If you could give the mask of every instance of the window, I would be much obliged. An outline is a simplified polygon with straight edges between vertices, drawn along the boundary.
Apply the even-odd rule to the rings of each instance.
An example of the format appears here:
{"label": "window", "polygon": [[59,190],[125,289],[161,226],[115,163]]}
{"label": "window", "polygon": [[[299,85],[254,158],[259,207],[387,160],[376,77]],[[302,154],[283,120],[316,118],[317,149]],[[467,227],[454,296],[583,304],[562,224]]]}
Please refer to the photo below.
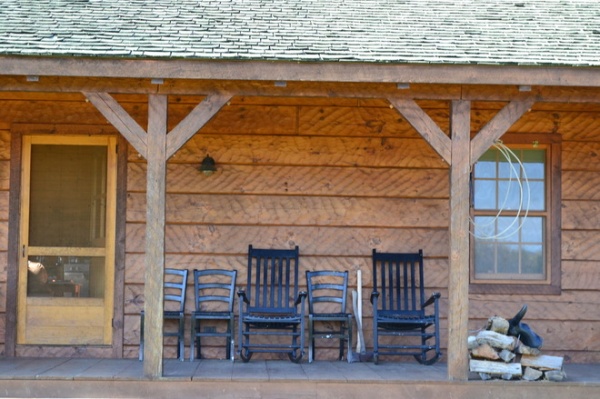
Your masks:
{"label": "window", "polygon": [[560,195],[559,157],[560,145],[556,143],[559,139],[552,135],[517,139],[507,134],[503,141],[487,151],[474,166],[472,172],[471,225],[471,293],[518,293],[553,293],[559,290],[560,249],[560,211],[559,207]]}

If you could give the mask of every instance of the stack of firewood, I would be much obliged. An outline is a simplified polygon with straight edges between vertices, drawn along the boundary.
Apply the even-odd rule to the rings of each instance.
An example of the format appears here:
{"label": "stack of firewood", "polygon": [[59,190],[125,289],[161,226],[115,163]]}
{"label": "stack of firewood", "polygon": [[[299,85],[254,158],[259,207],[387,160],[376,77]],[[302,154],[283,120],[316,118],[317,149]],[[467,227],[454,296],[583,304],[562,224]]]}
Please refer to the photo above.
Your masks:
{"label": "stack of firewood", "polygon": [[565,379],[566,375],[563,368],[563,357],[542,355],[540,349],[528,347],[521,342],[518,337],[508,336],[509,322],[502,318],[495,316],[488,320],[487,326],[474,336],[469,336],[468,343],[470,358],[470,371],[479,374],[482,380],[487,380],[495,378],[501,378],[506,380],[519,379],[530,381],[540,380],[561,381]]}

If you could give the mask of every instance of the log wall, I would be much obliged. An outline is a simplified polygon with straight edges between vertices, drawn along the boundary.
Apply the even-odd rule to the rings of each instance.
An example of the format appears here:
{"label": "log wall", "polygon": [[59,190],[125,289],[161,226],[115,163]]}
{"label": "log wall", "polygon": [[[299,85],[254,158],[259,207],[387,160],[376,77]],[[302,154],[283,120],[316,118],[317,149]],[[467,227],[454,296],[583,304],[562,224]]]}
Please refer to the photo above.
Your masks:
{"label": "log wall", "polygon": [[[247,246],[281,248],[300,247],[302,270],[334,269],[350,271],[351,290],[356,287],[356,270],[363,270],[364,323],[367,347],[372,347],[369,296],[371,290],[370,255],[372,247],[382,251],[424,250],[429,290],[442,292],[442,349],[447,354],[449,177],[448,166],[394,109],[384,100],[253,98],[236,97],[170,159],[167,168],[167,210],[166,263],[169,267],[194,268],[237,268],[239,286],[244,285]],[[545,339],[544,353],[564,356],[571,362],[600,362],[600,315],[598,311],[600,283],[600,219],[597,215],[600,201],[600,109],[591,105],[538,104],[509,130],[515,133],[558,133],[562,135],[562,294],[550,296],[530,295],[470,295],[470,329],[479,329],[490,315],[512,316],[525,302],[530,306],[525,320]],[[84,133],[93,125],[95,132],[115,132],[98,112],[79,95],[2,93],[0,115],[0,312],[4,313],[5,296],[10,145],[10,130],[14,123],[27,123],[29,131],[44,131]],[[127,166],[126,261],[124,300],[124,357],[136,357],[139,343],[139,312],[143,307],[146,162],[130,147]],[[171,128],[193,108],[201,98],[170,96],[169,123]],[[147,102],[143,96],[124,95],[115,97],[142,126],[146,126]],[[504,104],[489,102],[475,103],[472,112],[472,131],[478,131]],[[448,132],[448,103],[441,101],[418,102],[444,131]],[[217,161],[218,172],[207,177],[196,170],[204,155],[209,154]],[[336,343],[322,343],[317,359],[335,359]],[[209,341],[205,356],[218,358],[225,355],[220,341]],[[50,350],[21,348],[19,353],[50,354]],[[174,358],[174,341],[166,344],[166,356]],[[0,317],[0,342],[4,340],[4,317]],[[52,348],[52,355],[61,355],[60,349]],[[194,304],[188,300],[188,313]],[[193,295],[191,283],[187,295]]]}

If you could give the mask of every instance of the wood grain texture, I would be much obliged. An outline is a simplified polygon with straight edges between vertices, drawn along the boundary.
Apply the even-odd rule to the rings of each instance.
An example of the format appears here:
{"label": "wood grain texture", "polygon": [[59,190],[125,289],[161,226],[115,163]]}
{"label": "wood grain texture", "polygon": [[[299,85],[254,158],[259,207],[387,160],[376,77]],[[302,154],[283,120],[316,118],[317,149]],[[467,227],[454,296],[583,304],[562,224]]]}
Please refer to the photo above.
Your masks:
{"label": "wood grain texture", "polygon": [[[319,165],[353,167],[394,167],[417,168],[438,168],[447,169],[447,166],[429,145],[421,139],[382,138],[370,137],[359,138],[351,137],[303,136],[279,136],[275,138],[264,135],[251,136],[243,135],[207,135],[203,133],[195,136],[171,158],[172,162],[183,163],[200,163],[199,154],[203,156],[208,153],[219,163],[225,163],[267,165],[299,165],[312,166]],[[137,152],[130,152],[129,161],[140,161]]]}
{"label": "wood grain texture", "polygon": [[469,279],[469,198],[470,146],[469,116],[470,102],[464,101],[453,101],[451,106],[452,114],[451,120],[452,140],[451,146],[450,199],[451,214],[449,227],[450,239],[449,306],[451,310],[448,319],[449,327],[448,346],[453,349],[448,353],[448,379],[465,381],[468,377],[467,334],[469,307],[468,291]]}
{"label": "wood grain texture", "polygon": [[[242,195],[233,196],[227,195],[172,194],[166,197],[166,216],[168,224],[234,224],[243,225],[350,226],[400,228],[412,227],[427,228],[446,228],[449,216],[447,200],[362,198],[340,197],[270,196]],[[127,222],[145,222],[145,194],[132,194],[128,198]]]}
{"label": "wood grain texture", "polygon": [[[180,193],[229,194],[233,195],[244,194],[307,195],[320,196],[377,197],[447,199],[449,194],[448,169],[381,168],[363,167],[333,167],[329,166],[245,165],[225,164],[218,162],[218,170],[208,178],[198,172],[198,163],[191,164],[169,163],[167,167],[167,190],[169,194]],[[146,192],[146,163],[130,162],[128,166],[128,191],[133,192]]]}
{"label": "wood grain texture", "polygon": [[166,95],[150,95],[149,100],[149,107],[147,145],[148,172],[147,177],[147,206],[146,243],[144,251],[146,255],[145,294],[147,301],[144,309],[146,313],[144,359],[144,375],[149,378],[156,379],[162,376],[163,365],[162,361],[163,345],[163,302],[164,294],[163,290],[164,278],[165,244],[165,203],[166,181],[166,160],[167,106]]}
{"label": "wood grain texture", "polygon": [[[301,249],[301,254],[308,255],[342,256],[369,256],[373,248],[383,251],[407,252],[421,247],[428,256],[436,257],[447,256],[449,249],[448,229],[426,229],[412,228],[407,230],[391,228],[322,227],[298,226],[249,226],[227,225],[166,225],[166,252],[186,254],[199,253],[217,253],[246,254],[249,244],[259,247],[274,248],[292,248],[298,244]],[[127,223],[127,252],[144,253],[145,244],[145,224]]]}

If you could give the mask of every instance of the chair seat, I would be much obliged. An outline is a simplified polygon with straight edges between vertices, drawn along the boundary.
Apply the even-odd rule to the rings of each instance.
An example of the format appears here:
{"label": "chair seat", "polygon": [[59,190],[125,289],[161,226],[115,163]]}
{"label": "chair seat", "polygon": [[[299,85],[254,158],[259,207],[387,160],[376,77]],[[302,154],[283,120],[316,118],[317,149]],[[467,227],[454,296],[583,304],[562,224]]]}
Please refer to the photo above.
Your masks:
{"label": "chair seat", "polygon": [[350,317],[352,317],[350,313],[317,313],[310,315],[314,320],[325,320],[338,321],[342,321],[347,319]]}
{"label": "chair seat", "polygon": [[195,311],[191,313],[191,317],[199,319],[229,319],[231,316],[231,312],[223,311],[215,311],[211,312],[201,311]]}
{"label": "chair seat", "polygon": [[269,314],[265,315],[253,314],[248,314],[243,317],[243,322],[246,323],[258,322],[263,323],[300,323],[301,319],[301,315],[299,314],[282,315],[278,314]]}
{"label": "chair seat", "polygon": [[175,311],[164,311],[164,318],[177,319],[183,317],[184,313],[185,312]]}

